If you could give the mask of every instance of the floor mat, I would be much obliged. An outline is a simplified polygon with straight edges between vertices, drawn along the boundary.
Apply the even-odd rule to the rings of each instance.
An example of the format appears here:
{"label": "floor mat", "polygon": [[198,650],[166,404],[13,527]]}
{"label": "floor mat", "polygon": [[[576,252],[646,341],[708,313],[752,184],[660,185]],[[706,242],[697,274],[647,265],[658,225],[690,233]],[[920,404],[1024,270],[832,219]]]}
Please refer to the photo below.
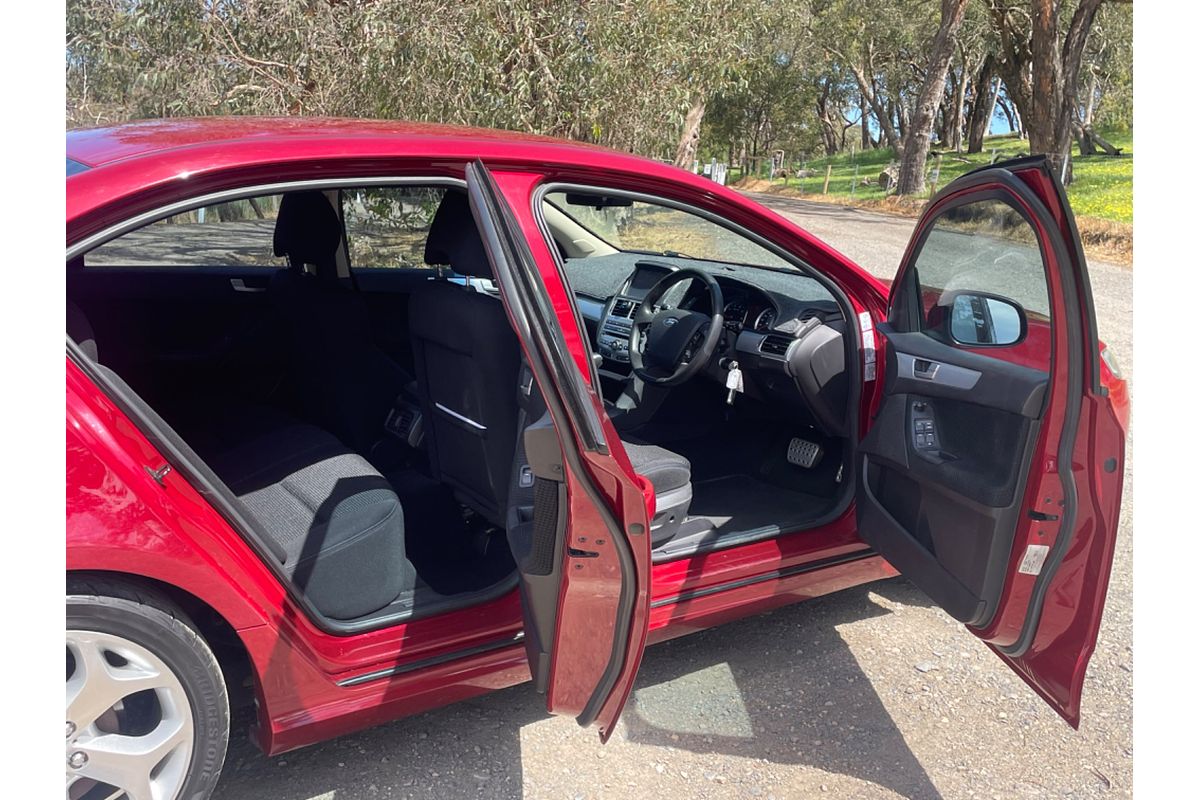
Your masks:
{"label": "floor mat", "polygon": [[772,526],[784,531],[793,528],[822,514],[830,504],[829,499],[781,488],[747,475],[730,475],[693,484],[693,498],[688,516],[706,518],[719,533],[744,532]]}
{"label": "floor mat", "polygon": [[516,569],[504,533],[477,516],[464,514],[449,488],[409,469],[386,475],[399,496],[405,517],[406,555],[413,564],[420,579],[441,595],[450,595],[479,590],[499,582]]}

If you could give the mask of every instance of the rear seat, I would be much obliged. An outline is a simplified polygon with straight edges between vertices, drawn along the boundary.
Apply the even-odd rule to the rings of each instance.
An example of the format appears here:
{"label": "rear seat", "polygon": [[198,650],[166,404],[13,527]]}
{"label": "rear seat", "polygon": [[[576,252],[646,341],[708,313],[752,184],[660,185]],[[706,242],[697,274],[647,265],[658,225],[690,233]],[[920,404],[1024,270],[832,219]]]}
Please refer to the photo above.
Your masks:
{"label": "rear seat", "polygon": [[[401,503],[388,481],[363,458],[353,452],[327,431],[293,419],[273,408],[243,407],[222,409],[210,408],[205,422],[177,427],[186,442],[237,497],[301,594],[324,616],[339,620],[354,619],[378,611],[415,586],[415,571],[405,554],[404,515]],[[91,360],[99,362],[99,352],[90,326],[80,309],[67,301],[68,334]],[[101,366],[110,379],[123,385],[120,377]]]}
{"label": "rear seat", "polygon": [[186,437],[208,465],[218,474],[283,554],[283,568],[298,589],[324,616],[340,620],[354,619],[375,612],[415,585],[415,571],[405,554],[405,522],[402,504],[388,481],[365,460],[322,429],[289,418],[272,409],[240,410],[237,430],[223,430],[216,437],[209,430]]}

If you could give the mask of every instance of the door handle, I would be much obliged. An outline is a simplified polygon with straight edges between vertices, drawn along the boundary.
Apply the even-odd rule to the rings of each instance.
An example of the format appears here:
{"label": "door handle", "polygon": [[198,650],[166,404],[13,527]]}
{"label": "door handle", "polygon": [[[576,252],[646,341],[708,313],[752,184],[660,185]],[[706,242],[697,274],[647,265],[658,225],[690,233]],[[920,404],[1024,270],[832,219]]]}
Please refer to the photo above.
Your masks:
{"label": "door handle", "polygon": [[965,391],[973,389],[983,375],[980,371],[949,363],[941,362],[897,351],[895,356],[896,360],[897,377],[901,379],[913,379],[931,383],[947,389]]}
{"label": "door handle", "polygon": [[932,381],[936,379],[936,376],[941,365],[937,362],[925,359],[917,358],[913,360],[913,366],[912,371],[915,378]]}
{"label": "door handle", "polygon": [[230,281],[233,291],[245,293],[259,293],[266,292],[268,288],[247,285],[243,278],[231,278]]}

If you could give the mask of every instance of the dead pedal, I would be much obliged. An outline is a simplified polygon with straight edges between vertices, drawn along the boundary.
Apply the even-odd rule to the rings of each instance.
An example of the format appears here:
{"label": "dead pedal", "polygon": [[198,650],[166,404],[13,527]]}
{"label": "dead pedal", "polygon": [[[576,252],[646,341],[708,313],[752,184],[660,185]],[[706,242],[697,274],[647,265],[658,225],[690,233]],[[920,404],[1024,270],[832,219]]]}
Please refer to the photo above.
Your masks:
{"label": "dead pedal", "polygon": [[819,462],[824,452],[820,445],[794,436],[787,447],[787,461],[791,464],[807,469],[811,469]]}

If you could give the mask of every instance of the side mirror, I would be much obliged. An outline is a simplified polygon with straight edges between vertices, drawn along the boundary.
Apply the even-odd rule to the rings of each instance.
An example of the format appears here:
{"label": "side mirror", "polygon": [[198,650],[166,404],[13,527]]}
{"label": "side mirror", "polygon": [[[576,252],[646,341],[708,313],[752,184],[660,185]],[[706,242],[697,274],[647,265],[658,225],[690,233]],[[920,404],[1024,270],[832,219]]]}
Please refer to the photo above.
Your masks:
{"label": "side mirror", "polygon": [[1013,345],[1023,340],[1027,331],[1027,319],[1023,308],[1011,299],[985,292],[955,292],[949,299],[949,313],[946,318],[946,331],[953,342],[972,347]]}

